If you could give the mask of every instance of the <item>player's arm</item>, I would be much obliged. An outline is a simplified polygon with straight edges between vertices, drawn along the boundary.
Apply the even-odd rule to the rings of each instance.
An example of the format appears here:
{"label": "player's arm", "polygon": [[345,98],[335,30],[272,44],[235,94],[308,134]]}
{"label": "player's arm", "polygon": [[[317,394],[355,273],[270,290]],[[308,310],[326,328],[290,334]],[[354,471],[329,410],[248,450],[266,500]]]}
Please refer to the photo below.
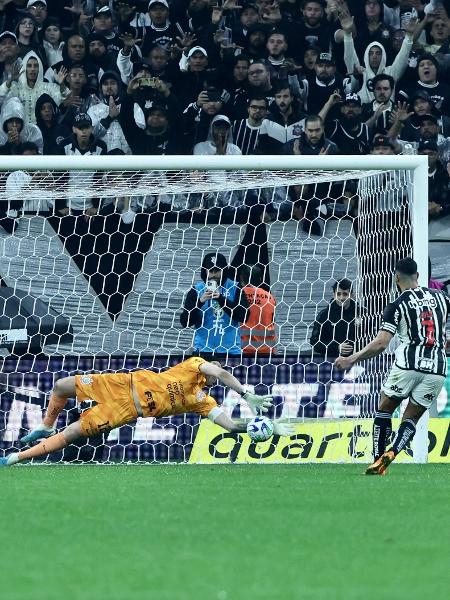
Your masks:
{"label": "player's arm", "polygon": [[[246,424],[241,422],[235,421],[228,416],[220,407],[215,407],[207,417],[216,424],[228,431],[234,433],[246,433]],[[282,423],[278,421],[273,421],[274,431],[274,435],[289,436],[294,434],[295,430],[294,425],[287,423]]]}
{"label": "player's arm", "polygon": [[339,357],[334,363],[337,368],[344,369],[350,368],[355,364],[364,360],[375,357],[382,353],[388,346],[394,334],[384,330],[380,330],[375,338],[362,349],[348,357]]}
{"label": "player's arm", "polygon": [[207,376],[214,377],[220,381],[225,386],[235,391],[243,397],[255,414],[258,410],[263,413],[267,412],[269,407],[272,405],[272,395],[259,395],[246,391],[243,385],[230,373],[217,364],[205,362],[198,367],[201,373]]}

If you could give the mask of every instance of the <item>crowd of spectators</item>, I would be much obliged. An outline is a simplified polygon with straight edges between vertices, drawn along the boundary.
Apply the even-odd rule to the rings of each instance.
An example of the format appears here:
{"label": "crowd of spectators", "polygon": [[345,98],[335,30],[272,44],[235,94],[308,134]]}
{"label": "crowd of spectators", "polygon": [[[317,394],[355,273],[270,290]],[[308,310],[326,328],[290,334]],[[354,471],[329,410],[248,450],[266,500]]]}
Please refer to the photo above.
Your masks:
{"label": "crowd of spectators", "polygon": [[[0,0],[0,154],[90,155],[117,154],[170,155],[182,154],[209,155],[244,154],[345,155],[418,153],[429,156],[429,217],[436,220],[450,214],[450,0]],[[212,197],[194,193],[182,207],[201,219],[236,222],[240,210],[240,222],[255,226],[263,220],[299,218],[310,235],[322,235],[318,216],[357,216],[357,189],[320,185],[287,186],[284,198],[261,211],[256,207],[264,201],[264,193],[223,191]],[[218,290],[208,287],[208,265],[203,266],[202,279],[188,295],[181,323],[196,327],[196,344],[209,350],[200,326],[206,317],[216,324],[219,316],[234,321],[235,331],[247,318],[249,300],[270,293],[259,287],[257,273],[241,273],[248,292],[224,301]],[[126,225],[133,221],[136,209],[129,197],[102,204],[101,199],[76,196],[77,178],[72,173],[66,182],[74,194],[52,205],[53,216],[86,218],[54,229],[67,240],[74,232],[95,234],[94,228],[86,224],[89,218],[119,210]],[[23,211],[43,210],[39,200],[28,198],[9,203],[9,211],[0,213],[0,225],[12,233],[16,217]],[[19,170],[6,180],[6,191],[21,193],[36,176]],[[354,340],[344,333],[338,349],[348,353]],[[268,326],[272,328],[274,300],[266,297]],[[268,338],[256,342],[274,348],[277,334],[272,329]],[[163,212],[175,210],[175,197],[163,199]],[[151,213],[151,193],[139,206]],[[155,219],[141,228],[146,231],[157,231]],[[218,288],[235,285],[216,277]],[[352,307],[351,288],[343,288]],[[336,296],[343,289],[337,287],[333,305],[341,307]],[[230,347],[242,348],[231,339]]]}
{"label": "crowd of spectators", "polygon": [[[0,0],[0,153],[20,155],[34,147],[38,153],[71,155],[86,154],[309,154],[423,153],[429,156],[429,213],[432,220],[450,214],[449,172],[450,150],[450,0],[238,0]],[[294,207],[293,217],[304,217],[310,197],[294,186],[288,192]],[[226,194],[221,203],[231,202]]]}

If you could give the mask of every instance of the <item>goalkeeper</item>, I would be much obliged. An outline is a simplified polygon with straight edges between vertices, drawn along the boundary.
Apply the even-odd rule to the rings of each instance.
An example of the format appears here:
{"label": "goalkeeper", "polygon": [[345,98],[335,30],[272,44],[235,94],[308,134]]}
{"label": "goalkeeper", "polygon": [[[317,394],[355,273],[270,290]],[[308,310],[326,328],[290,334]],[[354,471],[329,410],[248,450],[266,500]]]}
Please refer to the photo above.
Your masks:
{"label": "goalkeeper", "polygon": [[[254,413],[267,411],[272,399],[270,395],[261,396],[245,391],[240,382],[216,362],[208,362],[199,357],[193,357],[161,373],[145,370],[141,370],[128,373],[114,373],[79,375],[62,378],[54,386],[43,423],[20,440],[25,444],[44,438],[40,443],[31,448],[0,459],[0,465],[7,466],[61,450],[79,438],[94,436],[133,421],[140,417],[165,417],[185,413],[195,413],[210,420],[230,432],[245,432],[247,427],[232,420],[203,388],[215,385],[218,379],[222,384],[241,394]],[[81,414],[80,420],[68,426],[61,433],[56,433],[54,426],[59,415],[70,397],[76,397],[77,401],[94,400],[97,404]],[[278,435],[290,435],[294,432],[291,425],[274,422],[274,433]]]}

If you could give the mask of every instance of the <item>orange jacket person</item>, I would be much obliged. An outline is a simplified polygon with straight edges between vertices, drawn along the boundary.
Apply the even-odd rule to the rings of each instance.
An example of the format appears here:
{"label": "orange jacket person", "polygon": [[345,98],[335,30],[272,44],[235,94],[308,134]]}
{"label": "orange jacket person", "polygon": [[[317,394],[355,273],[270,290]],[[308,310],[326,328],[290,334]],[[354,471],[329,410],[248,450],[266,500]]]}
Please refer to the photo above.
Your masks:
{"label": "orange jacket person", "polygon": [[262,269],[258,266],[253,266],[251,269],[245,265],[240,270],[240,281],[243,291],[246,296],[249,305],[248,316],[245,322],[241,326],[241,332],[242,350],[244,354],[248,354],[267,355],[276,353],[276,344],[277,340],[276,327],[274,320],[276,301],[273,295],[268,291],[260,287],[262,280]]}
{"label": "orange jacket person", "polygon": [[[241,395],[253,411],[267,412],[272,400],[270,395],[261,396],[246,391],[239,381],[216,362],[208,362],[198,357],[193,357],[161,373],[145,370],[123,373],[88,374],[65,377],[56,382],[42,424],[20,440],[25,444],[44,438],[39,444],[27,450],[15,453],[0,459],[0,466],[8,466],[61,450],[79,438],[93,436],[134,421],[139,417],[163,417],[185,413],[195,413],[207,418],[230,432],[245,432],[247,427],[232,420],[203,388],[215,385],[217,379]],[[69,397],[76,397],[78,403],[90,398],[98,404],[82,413],[79,420],[58,433],[54,428],[57,417],[64,408]],[[292,425],[274,422],[274,433],[280,435],[291,435],[293,431]]]}

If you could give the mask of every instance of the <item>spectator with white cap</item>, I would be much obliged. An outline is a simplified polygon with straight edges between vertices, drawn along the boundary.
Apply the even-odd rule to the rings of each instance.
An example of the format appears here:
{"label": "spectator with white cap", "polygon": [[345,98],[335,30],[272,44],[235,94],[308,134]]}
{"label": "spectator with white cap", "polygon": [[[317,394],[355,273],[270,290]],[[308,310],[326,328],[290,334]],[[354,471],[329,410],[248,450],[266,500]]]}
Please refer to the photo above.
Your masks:
{"label": "spectator with white cap", "polygon": [[141,46],[143,55],[147,56],[151,49],[156,45],[160,46],[168,51],[176,42],[178,37],[184,37],[184,31],[179,23],[171,23],[169,16],[169,5],[167,0],[150,0],[148,6],[149,24],[145,30],[145,35]]}
{"label": "spectator with white cap", "polygon": [[27,5],[28,12],[32,15],[37,24],[38,31],[43,27],[44,22],[48,15],[47,4],[46,0],[28,0]]}
{"label": "spectator with white cap", "polygon": [[10,78],[14,68],[19,72],[22,65],[22,61],[19,57],[19,48],[16,35],[10,31],[5,31],[0,34],[0,83],[3,83]]}
{"label": "spectator with white cap", "polygon": [[[119,35],[116,30],[114,17],[109,6],[103,6],[96,10],[93,16],[93,22],[92,33],[99,33],[105,37],[107,46],[107,52],[116,58],[119,51],[123,45]],[[85,40],[88,35],[84,35]],[[92,32],[83,32],[87,34]]]}
{"label": "spectator with white cap", "polygon": [[198,46],[193,46],[185,56],[184,52],[179,64],[181,72],[180,76],[175,86],[175,92],[182,108],[186,107],[197,99],[200,92],[206,87],[207,83],[208,75],[207,71],[208,67],[208,55],[206,50],[202,47]]}

